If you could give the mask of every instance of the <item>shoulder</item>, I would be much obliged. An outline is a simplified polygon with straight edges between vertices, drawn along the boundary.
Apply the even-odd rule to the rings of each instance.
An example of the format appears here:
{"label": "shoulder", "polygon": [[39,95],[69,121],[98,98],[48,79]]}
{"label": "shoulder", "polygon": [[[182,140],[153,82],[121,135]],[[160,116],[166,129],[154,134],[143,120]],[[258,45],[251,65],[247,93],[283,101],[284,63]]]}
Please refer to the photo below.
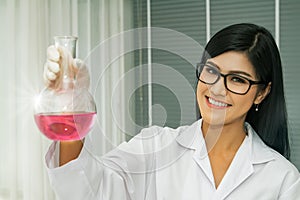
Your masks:
{"label": "shoulder", "polygon": [[273,177],[281,180],[280,189],[280,199],[296,199],[300,198],[300,174],[298,170],[292,163],[279,153],[276,151],[270,148],[270,150],[274,156],[274,160],[273,160],[268,163],[273,171]]}
{"label": "shoulder", "polygon": [[[142,129],[139,134],[133,137],[130,141],[122,143],[114,149],[101,158],[105,164],[105,165],[117,171],[133,172],[138,173],[143,173],[147,170],[157,166],[152,162],[155,162],[156,157],[161,157],[166,154],[166,150],[173,150],[174,145],[177,145],[176,137],[186,130],[189,126],[181,126],[175,129],[168,127],[150,126],[152,127]],[[160,166],[165,163],[159,163]]]}
{"label": "shoulder", "polygon": [[264,163],[268,163],[268,165],[275,165],[278,170],[286,171],[287,170],[295,171],[299,173],[296,167],[288,160],[278,152],[264,143],[262,139],[260,137],[251,126],[250,124],[246,123],[246,128],[252,144],[252,160],[254,164]]}
{"label": "shoulder", "polygon": [[156,126],[152,126],[148,128],[144,128],[135,136],[127,142],[124,142],[117,147],[118,150],[129,152],[132,154],[141,154],[146,155],[144,154],[150,153],[157,152],[167,148],[170,150],[170,147],[176,147],[180,144],[178,142],[179,138],[192,138],[190,139],[186,139],[188,144],[192,140],[195,134],[195,130],[198,126],[200,121],[197,121],[192,124],[180,126],[178,128],[164,127]]}
{"label": "shoulder", "polygon": [[156,148],[161,148],[174,142],[174,140],[186,130],[186,129],[191,126],[181,126],[177,128],[166,127],[154,126],[150,126],[152,127],[142,129],[139,134],[138,134],[131,139],[127,144],[131,146],[137,146],[135,147],[142,145],[143,148],[147,147]]}
{"label": "shoulder", "polygon": [[283,178],[286,182],[295,182],[300,180],[300,175],[299,171],[294,164],[290,161],[286,159],[286,158],[276,151],[269,147],[268,147],[274,158],[271,162],[270,160],[270,165],[274,166],[278,174],[281,174]]}
{"label": "shoulder", "polygon": [[262,173],[265,178],[269,177],[274,183],[280,183],[280,193],[284,193],[285,191],[289,191],[290,189],[295,187],[300,189],[300,175],[298,170],[293,163],[288,160],[283,156],[279,153],[270,147],[266,145],[256,133],[250,126],[246,127],[251,131],[252,139],[252,161],[258,174]]}
{"label": "shoulder", "polygon": [[150,154],[153,154],[154,152],[158,152],[166,148],[174,145],[177,137],[187,130],[191,126],[189,125],[187,126],[181,126],[177,128],[164,127],[156,126],[152,126],[147,128],[143,128],[140,132],[128,141],[125,141],[119,145],[114,149],[105,155],[103,158],[108,158],[112,157],[117,158],[121,157],[125,158],[132,157],[145,157]]}
{"label": "shoulder", "polygon": [[277,175],[275,176],[280,176],[284,179],[283,180],[290,182],[288,181],[294,182],[298,180],[300,180],[300,176],[299,171],[294,164],[290,161],[286,159],[286,158],[276,151],[269,147],[267,147],[271,153],[273,157],[273,158],[268,164],[270,168],[274,169]]}
{"label": "shoulder", "polygon": [[[288,160],[278,152],[272,148],[266,145],[258,135],[253,129],[251,129],[252,139],[252,158],[253,162],[258,164],[261,163],[267,163],[267,166],[272,167],[277,171],[283,173],[292,173],[297,175],[298,177],[299,173],[299,172],[297,168]],[[248,130],[249,132],[249,127]]]}
{"label": "shoulder", "polygon": [[291,161],[286,158],[278,152],[275,150],[269,147],[268,147],[270,152],[271,152],[274,158],[274,164],[275,162],[277,166],[281,169],[286,169],[284,168],[294,170],[298,172],[297,168],[291,163]]}
{"label": "shoulder", "polygon": [[166,127],[154,126],[150,126],[152,127],[142,129],[141,132],[134,137],[133,140],[142,138],[146,139],[147,138],[155,139],[159,139],[163,140],[164,138],[168,139],[176,137],[186,130],[189,126],[190,125],[185,125],[187,126],[180,126],[177,128]]}

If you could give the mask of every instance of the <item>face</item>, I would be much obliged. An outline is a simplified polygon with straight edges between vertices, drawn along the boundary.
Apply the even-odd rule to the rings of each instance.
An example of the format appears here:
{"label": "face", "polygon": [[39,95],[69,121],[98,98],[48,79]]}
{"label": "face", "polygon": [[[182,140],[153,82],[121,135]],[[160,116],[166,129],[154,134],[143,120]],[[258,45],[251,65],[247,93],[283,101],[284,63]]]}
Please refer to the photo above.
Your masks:
{"label": "face", "polygon": [[[259,104],[263,100],[267,93],[257,90],[259,89],[258,85],[252,85],[247,93],[243,95],[233,93],[229,91],[225,88],[224,81],[224,77],[220,77],[220,78],[215,84],[209,85],[202,82],[198,80],[197,93],[197,100],[201,115],[204,123],[207,123],[213,125],[224,125],[236,123],[240,124],[244,124],[247,113],[253,104]],[[253,81],[259,81],[255,75],[255,71],[253,66],[250,62],[245,54],[240,52],[229,51],[215,57],[207,60],[207,62],[213,63],[222,74],[235,74],[246,78]]]}

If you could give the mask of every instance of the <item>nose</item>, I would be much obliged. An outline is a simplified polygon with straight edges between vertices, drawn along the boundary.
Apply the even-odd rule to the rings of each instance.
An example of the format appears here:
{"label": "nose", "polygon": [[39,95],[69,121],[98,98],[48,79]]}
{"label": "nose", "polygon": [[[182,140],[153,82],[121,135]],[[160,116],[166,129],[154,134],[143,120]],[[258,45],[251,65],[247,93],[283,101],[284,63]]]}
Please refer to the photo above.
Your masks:
{"label": "nose", "polygon": [[225,78],[221,76],[220,78],[215,84],[211,85],[210,89],[209,90],[213,95],[218,96],[226,96],[227,90],[225,86]]}

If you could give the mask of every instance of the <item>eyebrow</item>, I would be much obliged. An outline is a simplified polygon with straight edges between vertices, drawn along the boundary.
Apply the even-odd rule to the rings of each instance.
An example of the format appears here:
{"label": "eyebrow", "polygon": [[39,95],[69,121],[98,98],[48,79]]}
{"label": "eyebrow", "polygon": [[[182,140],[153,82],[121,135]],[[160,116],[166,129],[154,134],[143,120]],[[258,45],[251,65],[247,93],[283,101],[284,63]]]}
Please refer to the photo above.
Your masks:
{"label": "eyebrow", "polygon": [[[253,76],[248,73],[243,71],[233,70],[234,71],[229,71],[229,74],[241,74],[249,77],[254,78]],[[219,69],[220,72],[220,67],[218,65],[211,61],[207,61],[207,64],[209,64]]]}

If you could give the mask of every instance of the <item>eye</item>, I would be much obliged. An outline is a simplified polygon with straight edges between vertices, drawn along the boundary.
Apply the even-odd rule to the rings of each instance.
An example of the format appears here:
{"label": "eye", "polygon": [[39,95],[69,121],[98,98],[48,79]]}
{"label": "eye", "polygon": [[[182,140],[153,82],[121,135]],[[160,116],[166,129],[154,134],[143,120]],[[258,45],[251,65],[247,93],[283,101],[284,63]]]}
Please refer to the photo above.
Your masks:
{"label": "eye", "polygon": [[219,73],[218,70],[213,67],[209,66],[205,66],[205,69],[203,69],[207,72],[205,73],[214,74],[218,74]]}
{"label": "eye", "polygon": [[229,76],[230,78],[230,82],[237,84],[249,84],[249,81],[245,78],[241,76],[237,75],[231,75]]}

